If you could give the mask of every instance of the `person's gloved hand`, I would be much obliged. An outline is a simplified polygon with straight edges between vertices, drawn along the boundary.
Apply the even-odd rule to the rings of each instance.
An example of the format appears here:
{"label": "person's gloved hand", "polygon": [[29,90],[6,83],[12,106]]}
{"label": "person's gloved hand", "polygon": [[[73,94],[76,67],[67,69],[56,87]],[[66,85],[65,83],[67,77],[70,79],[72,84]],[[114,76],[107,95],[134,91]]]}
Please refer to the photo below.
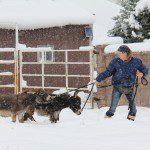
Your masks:
{"label": "person's gloved hand", "polygon": [[143,73],[139,71],[137,71],[137,75],[136,73],[137,77],[142,78],[143,77]]}
{"label": "person's gloved hand", "polygon": [[100,86],[100,82],[97,81],[95,82],[96,86]]}

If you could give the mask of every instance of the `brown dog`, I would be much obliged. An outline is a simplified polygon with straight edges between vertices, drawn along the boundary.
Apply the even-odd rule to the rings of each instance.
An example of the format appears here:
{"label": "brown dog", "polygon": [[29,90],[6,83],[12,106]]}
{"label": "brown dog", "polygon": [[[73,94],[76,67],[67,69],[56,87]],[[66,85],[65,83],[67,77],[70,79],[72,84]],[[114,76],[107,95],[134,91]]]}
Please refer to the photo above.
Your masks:
{"label": "brown dog", "polygon": [[35,105],[39,104],[43,104],[46,103],[46,102],[48,95],[44,90],[40,89],[37,90],[30,91],[26,91],[17,95],[11,94],[1,94],[0,97],[0,116],[6,117],[10,117],[11,116],[13,122],[16,122],[16,116],[18,116],[18,119],[20,123],[23,123],[24,121],[24,116],[25,112],[33,113],[32,114],[33,116]]}

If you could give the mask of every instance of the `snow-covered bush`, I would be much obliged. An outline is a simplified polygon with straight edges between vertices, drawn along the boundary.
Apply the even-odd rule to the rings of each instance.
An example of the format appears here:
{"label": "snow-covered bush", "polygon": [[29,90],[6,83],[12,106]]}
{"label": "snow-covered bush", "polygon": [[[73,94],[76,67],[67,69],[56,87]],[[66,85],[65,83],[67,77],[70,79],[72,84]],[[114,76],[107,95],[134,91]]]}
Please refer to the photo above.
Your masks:
{"label": "snow-covered bush", "polygon": [[109,34],[112,36],[119,36],[123,38],[125,43],[135,42],[133,38],[132,40],[133,35],[132,37],[132,29],[129,22],[129,19],[131,15],[135,10],[136,5],[139,0],[122,0],[121,3],[122,9],[121,7],[120,14],[118,16],[114,17],[115,25],[113,29],[109,31]]}
{"label": "snow-covered bush", "polygon": [[140,0],[137,4],[136,9],[135,7],[135,12],[132,14],[130,16],[129,22],[131,26],[132,32],[132,39],[135,39],[133,40],[137,42],[141,41],[140,42],[145,40],[146,39],[150,39],[150,0]]}

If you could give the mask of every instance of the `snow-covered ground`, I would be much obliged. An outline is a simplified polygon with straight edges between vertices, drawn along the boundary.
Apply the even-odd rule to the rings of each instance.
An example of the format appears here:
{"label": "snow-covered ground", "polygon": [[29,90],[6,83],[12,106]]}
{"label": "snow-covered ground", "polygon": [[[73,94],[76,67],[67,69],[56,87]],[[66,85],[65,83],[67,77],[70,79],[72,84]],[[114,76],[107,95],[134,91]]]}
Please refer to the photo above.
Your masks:
{"label": "snow-covered ground", "polygon": [[23,124],[10,122],[10,118],[4,118],[0,117],[0,150],[148,150],[150,146],[150,141],[149,143],[150,135],[150,109],[138,107],[138,114],[135,122],[130,121],[126,119],[128,111],[126,106],[118,107],[116,114],[112,119],[104,119],[104,114],[108,108],[96,109],[88,109],[84,110],[83,114],[79,116],[73,114],[71,110],[66,109],[61,113],[60,120],[57,124],[52,124],[49,122],[47,117],[41,117],[34,115],[38,123],[27,122]]}

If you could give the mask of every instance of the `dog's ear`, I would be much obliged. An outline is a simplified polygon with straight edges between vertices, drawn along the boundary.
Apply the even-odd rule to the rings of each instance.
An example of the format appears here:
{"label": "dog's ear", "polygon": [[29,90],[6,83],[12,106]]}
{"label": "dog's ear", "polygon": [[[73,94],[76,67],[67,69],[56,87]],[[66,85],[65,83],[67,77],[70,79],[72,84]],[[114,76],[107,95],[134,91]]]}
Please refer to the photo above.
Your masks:
{"label": "dog's ear", "polygon": [[54,99],[57,95],[49,94],[46,99],[48,101],[50,101]]}
{"label": "dog's ear", "polygon": [[50,94],[51,98],[53,99],[57,97],[58,96],[54,94]]}
{"label": "dog's ear", "polygon": [[74,94],[75,99],[78,95],[78,92],[80,91],[75,91]]}

